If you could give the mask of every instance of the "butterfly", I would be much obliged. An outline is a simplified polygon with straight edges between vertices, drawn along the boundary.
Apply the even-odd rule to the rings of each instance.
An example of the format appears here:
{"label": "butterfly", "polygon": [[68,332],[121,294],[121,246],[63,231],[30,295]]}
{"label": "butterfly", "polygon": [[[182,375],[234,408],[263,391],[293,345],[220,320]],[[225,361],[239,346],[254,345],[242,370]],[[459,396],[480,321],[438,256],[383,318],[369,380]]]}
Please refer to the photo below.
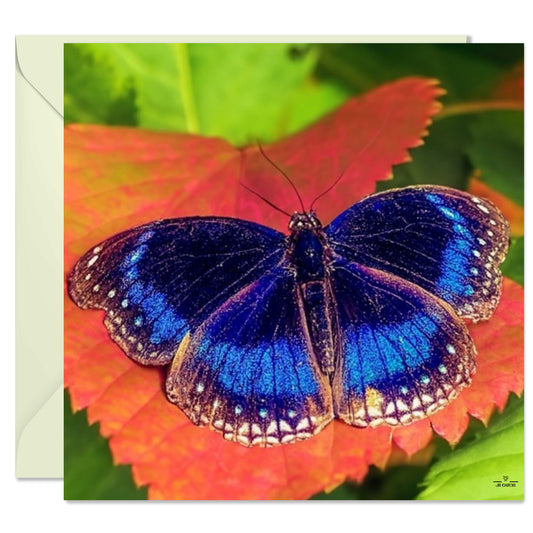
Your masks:
{"label": "butterfly", "polygon": [[193,217],[158,220],[117,234],[88,251],[77,263],[68,277],[68,294],[81,309],[105,309],[105,323],[111,337],[131,359],[145,365],[169,365],[165,395],[197,425],[211,427],[229,440],[248,446],[272,446],[312,438],[336,417],[355,427],[401,426],[431,415],[450,403],[470,382],[475,371],[476,350],[464,320],[487,320],[498,304],[501,292],[501,265],[509,245],[509,224],[493,203],[458,190],[437,186],[412,186],[369,195],[349,208],[324,227],[313,210],[292,213],[286,234],[247,220],[219,217]]}

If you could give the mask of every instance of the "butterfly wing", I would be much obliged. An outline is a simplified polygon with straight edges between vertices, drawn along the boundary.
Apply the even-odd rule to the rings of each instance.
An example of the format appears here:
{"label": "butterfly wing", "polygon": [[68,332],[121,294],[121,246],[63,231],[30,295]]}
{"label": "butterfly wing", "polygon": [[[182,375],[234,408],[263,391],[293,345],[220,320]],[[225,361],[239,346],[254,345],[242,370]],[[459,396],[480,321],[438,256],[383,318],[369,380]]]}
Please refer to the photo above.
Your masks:
{"label": "butterfly wing", "polygon": [[335,414],[349,424],[361,427],[387,424],[392,426],[406,424],[435,412],[457,396],[458,391],[469,384],[475,368],[475,348],[464,324],[449,305],[412,283],[390,274],[365,267],[339,258],[334,264],[331,279],[336,301],[342,350],[332,383]]}
{"label": "butterfly wing", "polygon": [[321,430],[333,417],[330,388],[326,377],[322,375],[310,349],[299,308],[296,284],[292,274],[288,269],[280,267],[264,275],[237,293],[217,310],[189,337],[184,340],[173,363],[167,379],[167,396],[182,409],[193,422],[199,425],[209,425],[228,439],[247,446],[255,445],[268,446],[306,439]]}
{"label": "butterfly wing", "polygon": [[144,364],[166,364],[173,358],[181,340],[189,329],[197,327],[213,310],[243,287],[278,263],[283,255],[284,236],[280,233],[258,224],[235,219],[215,217],[193,217],[157,221],[118,234],[90,250],[77,262],[68,279],[69,296],[80,307],[106,310],[105,324],[111,336],[132,359]]}
{"label": "butterfly wing", "polygon": [[459,315],[476,321],[487,319],[498,304],[501,291],[501,274],[498,267],[507,252],[509,240],[509,225],[500,212],[492,203],[454,189],[432,186],[413,186],[372,195],[357,203],[337,217],[325,230],[333,250],[340,255],[354,262],[399,276],[420,286],[452,305]]}

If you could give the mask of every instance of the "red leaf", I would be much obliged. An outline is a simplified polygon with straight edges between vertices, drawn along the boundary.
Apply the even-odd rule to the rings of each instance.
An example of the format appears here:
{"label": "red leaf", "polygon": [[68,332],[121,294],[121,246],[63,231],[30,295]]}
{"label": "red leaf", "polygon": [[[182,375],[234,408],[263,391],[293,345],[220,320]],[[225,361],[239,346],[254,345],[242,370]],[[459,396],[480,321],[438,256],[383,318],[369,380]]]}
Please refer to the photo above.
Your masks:
{"label": "red leaf", "polygon": [[65,261],[68,270],[77,258],[92,245],[118,232],[155,219],[208,214],[234,216],[238,189],[238,180],[241,156],[238,151],[224,140],[181,134],[171,134],[118,127],[72,125],[65,128]]}
{"label": "red leaf", "polygon": [[[268,449],[248,449],[226,441],[210,430],[196,427],[165,398],[162,386],[165,370],[142,367],[129,360],[109,337],[102,323],[103,313],[82,311],[65,297],[65,381],[75,410],[87,407],[90,422],[99,421],[102,435],[109,438],[115,463],[131,463],[135,482],[148,485],[150,499],[236,499],[305,498],[321,490],[333,488],[347,478],[362,480],[371,464],[384,467],[392,450],[392,440],[410,455],[423,448],[431,437],[430,426],[453,443],[462,434],[467,411],[485,421],[495,405],[501,408],[511,390],[521,392],[523,385],[522,334],[523,291],[506,279],[501,305],[490,322],[471,326],[479,352],[478,373],[471,388],[438,417],[392,431],[388,428],[357,429],[336,421],[309,441]],[[119,231],[156,218],[202,214],[235,215],[285,229],[286,219],[238,186],[241,174],[255,190],[291,212],[299,207],[288,183],[260,156],[256,147],[239,151],[221,139],[94,126],[68,126],[65,131],[65,267],[68,272],[79,256],[93,245]],[[303,132],[265,148],[266,153],[288,172],[300,191],[307,206],[347,168],[341,181],[317,207],[323,223],[374,189],[376,181],[390,178],[392,165],[408,159],[407,148],[418,145],[432,114],[439,110],[435,98],[440,92],[432,80],[406,79],[382,87],[360,99],[352,101]]]}
{"label": "red leaf", "polygon": [[504,278],[502,295],[499,306],[489,321],[484,323],[472,324],[470,328],[478,353],[477,371],[471,387],[465,390],[461,395],[469,413],[487,423],[491,410],[489,406],[493,403],[500,411],[506,405],[509,390],[520,396],[524,388],[524,292],[521,286],[511,280]]}
{"label": "red leaf", "polygon": [[[430,417],[431,426],[436,433],[447,440],[452,444],[456,444],[468,427],[469,419],[467,412],[468,408],[464,399],[463,394],[461,396],[449,404],[446,409],[440,411]],[[487,398],[489,400],[490,394]]]}
{"label": "red leaf", "polygon": [[523,392],[524,380],[523,339],[524,331],[523,327],[524,321],[523,311],[524,301],[523,289],[516,283],[511,280],[504,278],[501,302],[489,321],[468,325],[478,352],[476,373],[471,386],[463,391],[460,396],[448,406],[429,418],[402,428],[395,429],[393,433],[394,442],[410,455],[424,447],[429,441],[429,427],[452,444],[458,442],[466,430],[470,414],[487,424],[495,407],[502,410],[507,401],[510,390],[519,395]]}
{"label": "red leaf", "polygon": [[424,419],[413,423],[408,426],[400,427],[396,428],[393,433],[393,439],[395,444],[409,455],[413,454],[424,448],[430,441],[433,437],[433,433],[429,419]]}

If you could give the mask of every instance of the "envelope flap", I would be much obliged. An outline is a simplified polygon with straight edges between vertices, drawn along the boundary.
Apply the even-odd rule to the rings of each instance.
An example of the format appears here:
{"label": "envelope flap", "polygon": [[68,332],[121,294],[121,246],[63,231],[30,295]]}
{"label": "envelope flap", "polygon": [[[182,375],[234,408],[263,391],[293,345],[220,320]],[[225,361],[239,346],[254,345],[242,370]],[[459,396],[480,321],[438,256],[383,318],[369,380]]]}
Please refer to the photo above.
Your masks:
{"label": "envelope flap", "polygon": [[29,424],[25,427],[17,444],[16,471],[16,478],[55,478],[62,477],[63,467],[63,425],[57,425],[58,413],[62,413],[63,407],[63,386],[61,385],[42,407]]}
{"label": "envelope flap", "polygon": [[16,55],[20,71],[25,78],[57,112],[59,115],[63,116],[63,51],[64,39],[57,36],[16,36]]}

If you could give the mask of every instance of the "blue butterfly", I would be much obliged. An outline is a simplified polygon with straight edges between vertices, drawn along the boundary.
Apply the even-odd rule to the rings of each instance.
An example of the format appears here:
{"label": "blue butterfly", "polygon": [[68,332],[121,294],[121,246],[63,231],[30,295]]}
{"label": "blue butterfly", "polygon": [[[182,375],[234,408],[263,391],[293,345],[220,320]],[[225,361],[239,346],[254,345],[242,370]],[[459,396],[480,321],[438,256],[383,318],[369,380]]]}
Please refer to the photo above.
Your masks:
{"label": "blue butterfly", "polygon": [[218,217],[193,217],[155,221],[115,235],[83,255],[67,279],[70,297],[80,307],[106,310],[104,322],[113,340],[134,360],[145,365],[171,365],[166,380],[166,394],[196,425],[208,425],[226,438],[246,446],[270,446],[311,438],[336,417],[355,427],[403,426],[432,414],[448,404],[470,382],[475,369],[476,349],[462,319],[486,320],[494,310],[502,292],[500,267],[509,246],[509,225],[494,204],[455,189],[433,186],[413,186],[371,195],[350,207],[324,228],[313,211],[292,214],[287,235],[250,221]]}

